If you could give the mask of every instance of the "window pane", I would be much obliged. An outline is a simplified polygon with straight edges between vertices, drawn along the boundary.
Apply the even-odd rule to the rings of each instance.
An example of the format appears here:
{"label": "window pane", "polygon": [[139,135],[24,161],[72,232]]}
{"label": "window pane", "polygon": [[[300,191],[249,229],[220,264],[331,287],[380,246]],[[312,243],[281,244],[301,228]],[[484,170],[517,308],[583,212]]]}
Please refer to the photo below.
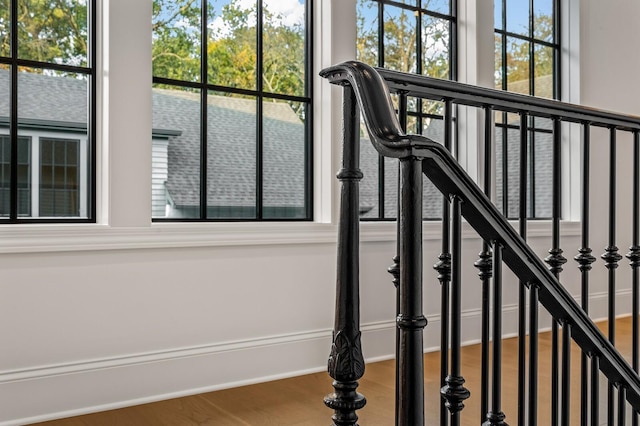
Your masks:
{"label": "window pane", "polygon": [[[87,16],[87,0],[70,0],[51,2],[36,0],[17,0],[19,11],[28,11],[28,13],[20,13],[20,19],[18,25],[18,54],[20,58],[45,62],[78,66],[87,66],[88,25]],[[4,5],[10,3],[5,0]]]}
{"label": "window pane", "polygon": [[0,56],[5,56],[7,57],[11,55],[10,46],[10,15],[9,2],[5,1],[0,3]]}
{"label": "window pane", "polygon": [[444,14],[450,14],[450,6],[451,0],[422,0],[422,7],[428,10]]}
{"label": "window pane", "polygon": [[306,214],[306,208],[305,184],[307,180],[306,159],[307,148],[305,144],[305,125],[304,120],[305,112],[304,103],[263,100],[263,217],[268,218],[304,218]]}
{"label": "window pane", "polygon": [[201,44],[200,40],[201,22],[201,0],[189,1],[181,0],[177,1],[163,0],[154,0],[153,6],[152,29],[152,63],[154,76],[189,81],[200,81],[200,58]]}
{"label": "window pane", "polygon": [[550,47],[541,45],[535,45],[534,57],[535,67],[535,95],[537,96],[549,98],[554,98],[554,93],[553,89],[554,83],[553,79],[554,49]]}
{"label": "window pane", "polygon": [[[535,158],[534,178],[535,186],[535,218],[548,218],[552,217],[552,212],[553,176],[552,169],[553,163],[552,159],[553,153],[553,137],[552,133],[535,131],[533,143],[534,147],[533,151]],[[550,126],[552,120],[545,120]],[[537,122],[543,119],[536,119]]]}
{"label": "window pane", "polygon": [[530,43],[526,41],[511,37],[507,37],[507,90],[514,92],[526,94],[530,94],[530,51]]}
{"label": "window pane", "polygon": [[440,219],[442,216],[442,211],[443,195],[427,177],[423,175],[423,219]]}
{"label": "window pane", "polygon": [[199,217],[200,211],[200,157],[201,149],[200,124],[200,92],[177,87],[154,85],[153,96],[152,185],[152,217],[189,218]]}
{"label": "window pane", "polygon": [[[27,137],[18,137],[18,216],[30,216],[31,212],[31,194],[30,165],[30,150],[31,138]],[[10,137],[7,135],[1,135],[0,141],[0,217],[9,217],[10,211],[10,200],[11,148]]]}
{"label": "window pane", "polygon": [[247,89],[256,89],[257,50],[256,43],[257,1],[247,1],[241,2],[226,0],[209,0],[209,20],[208,27],[209,31],[208,52],[208,82],[212,84]]}
{"label": "window pane", "polygon": [[553,0],[534,0],[534,38],[551,42],[553,42]]}
{"label": "window pane", "polygon": [[384,218],[397,218],[398,200],[398,176],[399,160],[397,159],[385,157],[384,160],[385,165],[384,170],[385,174],[384,185]]}
{"label": "window pane", "polygon": [[[40,151],[47,154],[41,156],[39,199],[39,212],[41,217],[76,217],[80,215],[80,184],[78,170],[80,166],[79,149],[78,151],[79,140],[50,138],[40,137]],[[69,149],[69,145],[74,147]]]}
{"label": "window pane", "polygon": [[21,67],[18,76],[18,112],[20,121],[35,121],[44,126],[51,126],[77,132],[87,137],[88,104],[88,79],[86,75],[68,72],[60,73],[46,69],[28,68]]}
{"label": "window pane", "polygon": [[255,97],[249,97],[211,92],[208,97],[207,146],[207,218],[239,218],[250,219],[256,217],[256,160],[257,156],[256,145],[257,102]]}
{"label": "window pane", "polygon": [[[40,165],[34,165],[33,173],[41,180],[39,184],[21,160],[27,161],[31,156],[29,151],[19,155],[18,185],[20,189],[18,201],[19,215],[37,217],[87,217],[87,206],[89,190],[88,175],[88,149],[84,150],[85,159],[80,159],[80,139],[84,145],[88,140],[88,92],[89,84],[87,75],[65,72],[57,72],[45,69],[21,68],[18,77],[18,111],[21,124],[20,133],[33,132],[33,125],[37,125],[38,138],[34,149],[38,150],[35,157],[40,159]],[[67,174],[68,169],[73,169],[73,181]],[[44,128],[48,134],[46,138],[39,134]],[[68,144],[76,145],[71,151],[67,152]]]}
{"label": "window pane", "polygon": [[502,45],[503,36],[495,33],[495,75],[494,73],[495,81],[495,87],[498,89],[503,89],[503,83],[504,79],[503,72],[504,69],[503,64]]}
{"label": "window pane", "polygon": [[380,156],[373,146],[366,131],[361,131],[360,142],[360,160],[361,170],[363,174],[363,178],[360,184],[360,218],[379,218],[379,162]]}
{"label": "window pane", "polygon": [[266,92],[301,96],[305,95],[305,6],[303,0],[294,2],[265,2],[263,12],[264,16],[263,43],[263,73],[262,80],[263,88]]}
{"label": "window pane", "polygon": [[521,0],[507,0],[506,10],[507,16],[507,31],[517,34],[526,35],[530,34],[529,16],[530,18],[529,9],[529,2]]}
{"label": "window pane", "polygon": [[368,0],[358,0],[357,7],[357,44],[356,59],[373,66],[377,66],[379,61],[378,56],[378,3]]}
{"label": "window pane", "polygon": [[503,0],[495,0],[494,3],[494,27],[497,29],[503,29],[504,31],[503,22]]}
{"label": "window pane", "polygon": [[449,78],[449,72],[450,30],[450,25],[449,21],[428,16],[423,14],[422,20],[423,28],[422,27],[423,65],[423,74],[433,77],[446,79]]}
{"label": "window pane", "polygon": [[415,73],[417,69],[416,46],[416,18],[412,12],[398,7],[388,6],[384,8],[384,40],[385,46],[384,57],[385,61],[384,66],[390,69],[406,72],[410,72]]}

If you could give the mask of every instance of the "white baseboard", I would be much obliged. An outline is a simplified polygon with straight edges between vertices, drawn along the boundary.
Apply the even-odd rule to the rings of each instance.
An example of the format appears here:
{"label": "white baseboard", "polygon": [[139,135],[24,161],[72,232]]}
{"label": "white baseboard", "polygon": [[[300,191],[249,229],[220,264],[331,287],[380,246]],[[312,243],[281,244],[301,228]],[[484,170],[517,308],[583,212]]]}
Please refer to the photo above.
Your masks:
{"label": "white baseboard", "polygon": [[[311,373],[325,370],[331,341],[331,330],[314,331],[161,351],[55,365],[39,366],[27,369],[0,372],[0,426],[19,425],[113,409]],[[391,320],[362,325],[363,350],[368,363],[394,358],[395,322]],[[479,343],[481,309],[473,309],[462,312],[463,344]],[[425,352],[440,350],[440,316],[431,316],[424,335]],[[517,306],[503,306],[504,337],[514,336],[517,322]],[[596,293],[590,297],[592,318],[606,318],[607,293]],[[622,307],[629,298],[630,290],[625,289],[617,292],[616,298]],[[327,393],[331,391],[331,380],[327,375]],[[540,328],[547,328],[546,323],[541,319]]]}

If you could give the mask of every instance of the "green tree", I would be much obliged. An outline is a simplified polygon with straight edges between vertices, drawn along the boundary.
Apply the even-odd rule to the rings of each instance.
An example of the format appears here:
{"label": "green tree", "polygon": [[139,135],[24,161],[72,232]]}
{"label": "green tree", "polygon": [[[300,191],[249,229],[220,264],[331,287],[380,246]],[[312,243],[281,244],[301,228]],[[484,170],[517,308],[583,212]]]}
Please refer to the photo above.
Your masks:
{"label": "green tree", "polygon": [[[18,2],[18,54],[20,58],[44,62],[69,64],[77,66],[86,66],[88,61],[87,56],[87,5],[86,0],[23,0]],[[0,55],[10,56],[10,33],[9,0],[0,0]],[[40,72],[34,68],[33,72]]]}
{"label": "green tree", "polygon": [[[384,67],[404,72],[416,73],[417,69],[417,38],[420,34],[422,45],[422,74],[438,78],[449,78],[449,27],[447,21],[422,15],[422,29],[417,29],[417,20],[415,14],[409,10],[393,7],[389,7],[385,9],[386,16],[383,24],[384,44]],[[379,38],[379,24],[377,14],[377,2],[370,0],[358,0],[357,30],[357,59],[376,67],[379,63],[379,54],[378,50]],[[423,1],[422,7],[429,9],[429,1]],[[392,17],[389,13],[392,9],[397,11]],[[375,19],[367,19],[373,16]]]}
{"label": "green tree", "polygon": [[155,76],[190,81],[200,81],[200,8],[197,0],[153,0],[152,29],[153,38],[152,53],[153,75]]}
{"label": "green tree", "polygon": [[[554,49],[540,44],[536,45],[532,64],[530,52],[530,43],[514,37],[507,37],[506,61],[507,89],[529,94],[530,67],[534,66],[534,75],[537,80],[541,77],[553,75]],[[542,40],[553,40],[553,18],[549,15],[537,15],[534,20],[535,38]],[[501,51],[496,51],[496,68],[497,84],[501,84],[502,74],[501,66],[502,64]],[[536,87],[536,95],[549,97],[553,96],[551,85],[547,84],[542,91]],[[496,46],[501,47],[501,38],[496,35]]]}
{"label": "green tree", "polygon": [[[424,15],[422,17],[422,28],[418,29],[418,21],[412,11],[395,7],[386,7],[383,28],[384,61],[382,65],[386,68],[409,73],[414,73],[418,71],[417,37],[421,37],[422,50],[421,55],[421,62],[422,74],[432,77],[449,79],[449,52],[450,48],[449,27],[448,21]],[[378,2],[370,0],[358,0],[357,29],[357,38],[356,43],[357,59],[374,66],[379,65],[379,39]],[[439,102],[423,102],[422,112],[430,114],[442,114],[443,105]],[[410,98],[408,107],[415,110],[416,99]],[[429,9],[429,1],[423,1],[423,7]],[[424,124],[429,124],[429,119]]]}
{"label": "green tree", "polygon": [[[235,87],[255,88],[257,67],[257,29],[255,24],[257,11],[255,6],[249,9],[242,9],[235,0],[222,9],[221,17],[226,27],[210,33],[208,46],[209,80],[219,85]],[[287,25],[283,23],[284,17],[273,13],[263,6],[263,49],[261,82],[264,90],[273,93],[296,95],[304,95],[305,55],[305,34],[303,25],[298,23]]]}

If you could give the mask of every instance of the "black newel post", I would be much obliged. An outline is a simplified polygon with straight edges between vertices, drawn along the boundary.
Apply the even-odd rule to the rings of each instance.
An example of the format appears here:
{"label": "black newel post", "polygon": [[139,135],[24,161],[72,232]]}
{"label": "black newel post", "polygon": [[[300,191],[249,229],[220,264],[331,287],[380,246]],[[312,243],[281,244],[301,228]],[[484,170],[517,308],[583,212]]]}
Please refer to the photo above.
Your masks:
{"label": "black newel post", "polygon": [[337,176],[341,183],[341,196],[338,243],[338,253],[335,320],[331,352],[328,362],[328,372],[334,380],[333,384],[335,392],[325,397],[324,401],[327,406],[336,411],[332,417],[334,426],[356,426],[358,418],[356,410],[361,409],[366,403],[364,396],[356,392],[358,381],[364,373],[365,366],[362,352],[359,314],[359,183],[363,175],[359,168],[359,114],[355,94],[351,86],[344,86],[343,101],[343,166]]}
{"label": "black newel post", "polygon": [[401,186],[400,197],[401,208],[399,220],[400,232],[400,310],[397,319],[397,325],[399,332],[399,351],[398,360],[400,373],[396,424],[402,426],[424,425],[424,375],[423,352],[423,330],[427,323],[422,310],[422,274],[423,270],[422,257],[422,161],[416,157],[401,158],[400,165]]}

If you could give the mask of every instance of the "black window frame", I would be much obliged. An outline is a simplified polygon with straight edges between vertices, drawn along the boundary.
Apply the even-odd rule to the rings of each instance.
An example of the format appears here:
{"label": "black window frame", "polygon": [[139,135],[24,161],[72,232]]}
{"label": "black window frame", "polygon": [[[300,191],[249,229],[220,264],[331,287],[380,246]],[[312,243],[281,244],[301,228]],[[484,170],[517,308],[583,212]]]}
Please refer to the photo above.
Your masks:
{"label": "black window frame", "polygon": [[[500,67],[501,89],[507,91],[508,87],[507,58],[508,53],[507,38],[514,39],[529,43],[529,89],[527,94],[532,96],[536,93],[535,88],[535,73],[536,69],[535,54],[537,45],[553,49],[552,80],[552,97],[556,100],[561,100],[561,68],[562,64],[561,51],[562,40],[561,35],[561,0],[553,0],[552,9],[553,41],[548,41],[535,37],[535,0],[527,0],[527,6],[529,10],[528,27],[528,34],[524,34],[508,31],[507,10],[509,0],[494,0],[494,9],[499,2],[501,9],[501,22],[494,22],[494,33],[496,42],[499,38],[501,50],[495,54],[500,56]],[[520,131],[519,123],[512,124],[518,120],[509,120],[512,115],[505,112],[496,112],[495,130],[500,130],[501,153],[495,152],[501,157],[502,175],[500,188],[496,188],[496,198],[500,194],[501,202],[496,199],[503,214],[510,219],[517,219],[517,213],[510,213],[510,205],[518,205],[518,201],[511,202],[509,198],[509,181],[508,166],[509,149],[508,136],[509,132]],[[546,126],[540,126],[541,119],[528,116],[527,132],[528,136],[527,147],[528,168],[527,173],[527,219],[547,220],[551,218],[551,214],[538,216],[536,212],[536,150],[535,143],[537,134],[546,137],[552,137],[553,132],[550,125]],[[495,141],[499,142],[497,133]]]}
{"label": "black window frame", "polygon": [[[256,47],[256,86],[253,90],[208,83],[208,55],[202,53],[208,51],[208,33],[207,29],[208,17],[208,0],[202,0],[200,20],[200,81],[181,80],[163,77],[152,76],[152,85],[163,85],[197,91],[201,94],[200,101],[200,194],[199,217],[193,218],[152,217],[152,222],[290,222],[313,221],[314,214],[313,123],[313,69],[313,36],[314,32],[313,19],[314,0],[305,0],[305,92],[303,96],[271,93],[264,90],[262,79],[263,35],[263,0],[257,0]],[[207,97],[210,92],[254,97],[256,102],[256,194],[255,217],[234,217],[224,218],[208,217],[207,192],[207,153],[208,149],[207,132],[208,106]],[[264,217],[264,211],[270,207],[264,207],[263,190],[263,144],[264,140],[263,129],[263,100],[272,100],[297,102],[305,105],[305,151],[304,155],[305,169],[304,196],[305,195],[304,217]]]}
{"label": "black window frame", "polygon": [[[424,0],[413,0],[416,4],[408,4],[391,0],[366,0],[377,4],[378,10],[377,20],[378,24],[378,63],[373,65],[385,69],[384,40],[384,13],[385,6],[397,7],[412,12],[416,18],[415,24],[419,34],[422,27],[422,20],[424,15],[431,17],[449,21],[449,28],[450,44],[448,53],[449,69],[448,80],[457,81],[458,43],[458,19],[457,15],[458,7],[458,0],[449,0],[449,15],[422,7]],[[374,217],[361,217],[360,221],[396,221],[396,215],[385,215],[385,161],[383,156],[378,157],[378,215]],[[431,113],[423,111],[423,102],[416,97],[414,101],[415,111],[408,107],[406,112],[407,118],[416,120],[416,133],[422,133],[424,120],[444,120],[444,115]],[[423,74],[422,47],[422,37],[416,37],[416,74]],[[441,216],[424,217],[424,221],[441,220]],[[427,102],[440,102],[428,99],[421,99]],[[452,122],[455,123],[455,115]]]}
{"label": "black window frame", "polygon": [[[19,58],[19,43],[18,0],[9,0],[10,32],[10,56],[0,56],[0,65],[8,66],[10,70],[10,89],[9,122],[4,124],[8,124],[11,144],[10,212],[8,218],[0,218],[0,224],[51,223],[96,223],[97,198],[96,191],[96,167],[97,159],[96,155],[97,113],[96,109],[97,99],[97,0],[87,0],[87,66],[79,66]],[[21,67],[33,68],[58,72],[80,74],[87,77],[88,98],[87,137],[88,160],[87,217],[37,217],[33,218],[20,215],[18,211],[18,154],[17,149],[19,128],[34,124],[29,122],[23,123],[18,116],[18,77]]]}

